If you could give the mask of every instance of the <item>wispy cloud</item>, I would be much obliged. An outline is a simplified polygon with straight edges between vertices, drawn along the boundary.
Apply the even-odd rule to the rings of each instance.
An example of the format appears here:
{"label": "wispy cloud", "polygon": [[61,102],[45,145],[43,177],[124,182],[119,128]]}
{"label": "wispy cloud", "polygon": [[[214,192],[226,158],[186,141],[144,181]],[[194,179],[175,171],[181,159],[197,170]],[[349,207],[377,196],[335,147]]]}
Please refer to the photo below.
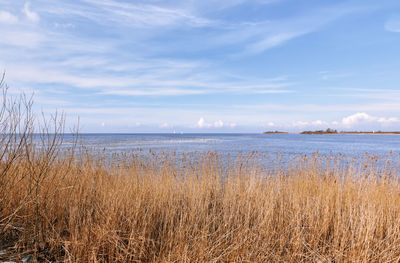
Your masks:
{"label": "wispy cloud", "polygon": [[[68,59],[64,61],[42,63],[38,65],[25,65],[2,62],[0,60],[0,67],[7,68],[8,74],[8,78],[17,80],[26,84],[67,84],[78,88],[94,90],[98,94],[105,95],[128,96],[175,96],[205,94],[227,93],[250,94],[275,94],[288,93],[292,92],[289,88],[294,84],[285,80],[276,79],[268,80],[257,80],[243,79],[239,82],[237,81],[233,82],[225,80],[216,73],[209,74],[208,79],[201,76],[192,76],[193,72],[198,72],[204,69],[201,63],[194,64],[183,61],[174,61],[150,60],[143,64],[121,64],[120,67],[129,72],[134,71],[139,72],[131,76],[117,74],[113,71],[113,67],[109,70],[103,71],[102,76],[97,76],[98,72],[82,74],[82,69],[88,69],[93,65],[100,65],[104,64],[104,68],[110,67],[109,61],[100,58],[84,59],[77,58]],[[191,64],[192,68],[185,68]],[[67,65],[69,70],[64,70]]]}
{"label": "wispy cloud", "polygon": [[254,54],[262,52],[269,49],[280,45],[292,39],[303,35],[309,32],[305,31],[301,32],[300,31],[298,32],[288,32],[272,34],[260,40],[250,44],[248,44],[243,52],[243,54]]}
{"label": "wispy cloud", "polygon": [[142,89],[120,90],[108,90],[100,92],[99,94],[108,95],[129,96],[173,96],[194,95],[203,94],[207,92],[200,90],[176,89],[170,88],[162,88],[154,89],[148,88],[150,89]]}
{"label": "wispy cloud", "polygon": [[40,16],[35,12],[30,9],[30,2],[26,2],[23,7],[22,12],[24,13],[28,20],[32,21],[33,22],[38,22],[40,20]]}
{"label": "wispy cloud", "polygon": [[170,8],[148,3],[143,3],[139,2],[133,3],[109,0],[103,1],[84,0],[85,5],[79,7],[73,4],[65,4],[60,7],[59,5],[55,6],[42,8],[41,10],[46,13],[67,16],[79,16],[90,20],[95,23],[107,26],[111,24],[126,27],[144,28],[177,25],[181,26],[185,25],[197,27],[206,26],[213,22],[201,17],[196,16],[187,10],[174,7]]}
{"label": "wispy cloud", "polygon": [[246,4],[255,5],[266,5],[279,2],[282,0],[212,0],[194,1],[190,1],[180,0],[182,1],[177,1],[179,2],[184,6],[192,10],[196,10],[198,12],[204,12],[206,13],[219,11],[235,7]]}
{"label": "wispy cloud", "polygon": [[[399,92],[395,85],[380,85],[373,90],[364,85],[369,80],[352,80],[346,72],[360,72],[348,69],[350,62],[338,68],[329,62],[337,59],[329,55],[328,45],[321,34],[321,42],[326,50],[318,49],[327,58],[315,58],[315,65],[305,59],[293,55],[300,51],[305,57],[316,46],[305,38],[301,45],[287,45],[288,50],[270,50],[312,33],[330,29],[329,35],[333,36],[332,27],[343,18],[351,19],[364,12],[372,1],[367,2],[358,0],[336,3],[308,3],[303,7],[294,9],[288,5],[298,4],[294,1],[266,0],[213,0],[195,1],[173,0],[162,1],[82,0],[60,1],[37,0],[29,2],[25,1],[3,1],[0,13],[0,71],[7,70],[7,83],[19,90],[34,91],[40,106],[50,111],[57,107],[64,108],[68,114],[83,114],[86,122],[101,127],[102,121],[106,124],[104,128],[114,125],[138,122],[156,127],[165,122],[172,126],[180,125],[194,129],[203,116],[200,126],[223,130],[235,126],[249,125],[256,126],[260,123],[274,123],[278,129],[281,122],[290,125],[294,120],[316,126],[331,125],[334,119],[341,124],[341,116],[349,116],[356,112],[367,113],[371,116],[395,116],[393,109],[400,108]],[[325,84],[330,80],[341,86],[344,90],[319,88],[320,83]],[[386,26],[388,30],[397,31],[394,18],[387,21]],[[329,72],[316,75],[320,68],[328,68]],[[366,88],[352,90],[349,86]],[[351,74],[356,79],[362,74]],[[334,37],[342,36],[339,31]]]}
{"label": "wispy cloud", "polygon": [[232,25],[232,31],[217,37],[216,43],[227,44],[240,43],[244,44],[244,49],[233,55],[235,57],[261,53],[270,49],[281,45],[291,40],[317,31],[332,22],[342,17],[366,11],[375,7],[366,7],[339,5],[333,5],[328,8],[322,8],[315,10],[309,10],[309,13],[304,15],[282,20],[268,20]]}

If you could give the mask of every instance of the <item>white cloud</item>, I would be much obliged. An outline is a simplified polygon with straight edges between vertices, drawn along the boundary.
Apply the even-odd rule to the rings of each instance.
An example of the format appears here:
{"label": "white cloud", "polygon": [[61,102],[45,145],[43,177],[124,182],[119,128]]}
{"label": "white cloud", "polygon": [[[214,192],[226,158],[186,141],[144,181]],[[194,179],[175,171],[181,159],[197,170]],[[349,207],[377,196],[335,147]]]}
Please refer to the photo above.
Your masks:
{"label": "white cloud", "polygon": [[372,116],[368,114],[363,112],[360,112],[349,116],[342,119],[342,124],[346,127],[353,127],[353,126],[366,124],[373,125],[379,124],[385,126],[400,123],[399,119],[392,117],[384,118],[386,117],[380,117]]}
{"label": "white cloud", "polygon": [[205,117],[201,117],[195,126],[197,128],[221,128],[226,126],[231,127],[231,128],[236,127],[236,123],[229,123],[227,124],[222,121],[223,120],[218,120],[213,123],[213,124],[206,122],[207,121],[203,118]]}
{"label": "white cloud", "polygon": [[266,124],[270,127],[274,127],[275,125],[275,123],[273,122],[269,122]]}
{"label": "white cloud", "polygon": [[18,17],[6,11],[1,11],[0,9],[0,23],[15,24],[18,22]]}
{"label": "white cloud", "polygon": [[400,33],[400,17],[395,17],[397,18],[392,18],[386,21],[386,22],[384,26],[386,31]]}
{"label": "white cloud", "polygon": [[392,130],[399,130],[400,120],[395,117],[378,117],[370,115],[364,112],[359,112],[343,118],[341,121],[325,121],[321,120],[311,121],[296,121],[289,125],[282,124],[278,127],[300,129],[304,130],[308,129],[312,130],[317,129],[325,129],[330,128],[338,130],[360,130],[365,131],[381,129]]}
{"label": "white cloud", "polygon": [[211,126],[210,124],[206,123],[205,119],[202,117],[201,117],[197,123],[196,127],[201,128],[207,128]]}
{"label": "white cloud", "polygon": [[351,115],[342,119],[342,124],[347,125],[345,126],[350,126],[361,123],[362,122],[367,122],[374,121],[376,118],[369,115],[365,113],[358,113]]}
{"label": "white cloud", "polygon": [[31,10],[30,9],[30,2],[26,2],[24,5],[24,9],[23,7],[22,11],[28,19],[29,20],[33,22],[38,22],[40,19],[39,15],[35,12]]}
{"label": "white cloud", "polygon": [[219,128],[220,128],[224,126],[224,124],[222,120],[217,120],[219,121],[214,122],[214,127]]}

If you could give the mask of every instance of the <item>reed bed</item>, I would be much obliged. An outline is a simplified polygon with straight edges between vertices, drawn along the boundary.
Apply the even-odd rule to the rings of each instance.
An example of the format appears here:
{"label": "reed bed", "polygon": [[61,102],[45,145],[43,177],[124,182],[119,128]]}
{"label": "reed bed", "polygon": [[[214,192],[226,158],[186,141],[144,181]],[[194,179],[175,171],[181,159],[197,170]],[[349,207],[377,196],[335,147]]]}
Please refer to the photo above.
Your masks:
{"label": "reed bed", "polygon": [[[2,162],[0,217],[0,237],[2,249],[6,253],[2,258],[22,258],[28,255],[40,261],[99,262],[299,262],[315,261],[326,262],[398,262],[400,258],[400,186],[397,174],[390,170],[372,166],[375,157],[366,158],[372,163],[354,164],[341,164],[341,157],[305,156],[293,161],[297,164],[267,173],[264,166],[252,161],[256,156],[243,156],[222,165],[221,156],[209,153],[176,157],[172,155],[130,156],[125,161],[108,165],[101,158],[86,154],[79,157],[59,153],[49,160],[42,150],[36,150],[35,159],[29,161],[25,155],[18,158],[7,168]],[[331,166],[336,163],[340,168]]]}
{"label": "reed bed", "polygon": [[57,118],[43,127],[41,141],[35,143],[28,100],[21,99],[24,107],[13,108],[15,104],[4,103],[4,118],[0,118],[3,131],[0,143],[0,261],[79,262],[398,262],[400,258],[400,194],[398,173],[391,164],[380,165],[376,156],[365,156],[357,161],[350,161],[342,156],[322,156],[318,154],[294,157],[288,165],[279,166],[279,161],[254,154],[230,159],[212,152],[200,154],[159,154],[119,156],[115,162],[109,162],[99,155],[83,151],[77,146],[71,149],[62,149],[62,135]]}

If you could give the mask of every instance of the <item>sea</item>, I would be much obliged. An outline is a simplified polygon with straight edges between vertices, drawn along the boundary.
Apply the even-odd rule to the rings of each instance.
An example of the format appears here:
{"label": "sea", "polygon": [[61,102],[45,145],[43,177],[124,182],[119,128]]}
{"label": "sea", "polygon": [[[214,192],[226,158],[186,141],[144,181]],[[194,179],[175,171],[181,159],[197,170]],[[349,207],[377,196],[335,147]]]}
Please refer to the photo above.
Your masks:
{"label": "sea", "polygon": [[[207,134],[203,133],[199,134],[114,134],[79,134],[80,144],[89,149],[111,153],[144,153],[149,151],[158,152],[191,153],[215,152],[224,155],[236,156],[239,154],[245,155],[253,152],[264,153],[278,153],[286,155],[292,155],[311,154],[318,152],[323,155],[338,154],[353,156],[368,154],[371,155],[384,156],[388,154],[400,154],[400,135],[313,135],[291,134]],[[73,135],[67,133],[64,137],[63,145],[67,146],[71,144],[73,139]]]}
{"label": "sea", "polygon": [[[196,134],[114,134],[80,134],[78,146],[86,152],[93,152],[108,164],[117,166],[121,160],[126,161],[132,156],[147,158],[156,155],[161,156],[165,155],[172,156],[177,161],[190,159],[195,160],[207,153],[216,154],[223,165],[233,161],[251,160],[255,160],[268,170],[280,169],[284,167],[291,167],[304,158],[310,160],[312,156],[319,155],[318,159],[325,163],[332,162],[333,167],[337,167],[336,160],[340,160],[340,166],[352,166],[365,170],[367,166],[373,171],[389,169],[400,177],[400,135],[344,135],[340,134],[322,135],[280,134],[212,134],[208,133]],[[64,134],[62,148],[69,148],[74,145],[74,135]],[[162,160],[151,158],[148,160]]]}

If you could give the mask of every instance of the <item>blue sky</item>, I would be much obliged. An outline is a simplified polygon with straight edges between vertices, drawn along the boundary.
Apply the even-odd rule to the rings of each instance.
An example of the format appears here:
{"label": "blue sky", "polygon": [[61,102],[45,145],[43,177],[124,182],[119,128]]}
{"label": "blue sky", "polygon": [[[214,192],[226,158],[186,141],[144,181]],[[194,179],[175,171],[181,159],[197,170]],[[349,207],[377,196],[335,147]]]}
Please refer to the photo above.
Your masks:
{"label": "blue sky", "polygon": [[48,115],[57,110],[66,114],[68,126],[74,126],[79,115],[81,132],[259,132],[269,130],[301,131],[307,129],[324,129],[329,127],[341,130],[400,130],[400,2],[396,0],[339,0],[335,1],[299,0],[165,0],[130,1],[106,0],[56,1],[52,0],[22,1],[0,0],[0,69],[6,71],[6,80],[12,94],[35,92],[35,111]]}

